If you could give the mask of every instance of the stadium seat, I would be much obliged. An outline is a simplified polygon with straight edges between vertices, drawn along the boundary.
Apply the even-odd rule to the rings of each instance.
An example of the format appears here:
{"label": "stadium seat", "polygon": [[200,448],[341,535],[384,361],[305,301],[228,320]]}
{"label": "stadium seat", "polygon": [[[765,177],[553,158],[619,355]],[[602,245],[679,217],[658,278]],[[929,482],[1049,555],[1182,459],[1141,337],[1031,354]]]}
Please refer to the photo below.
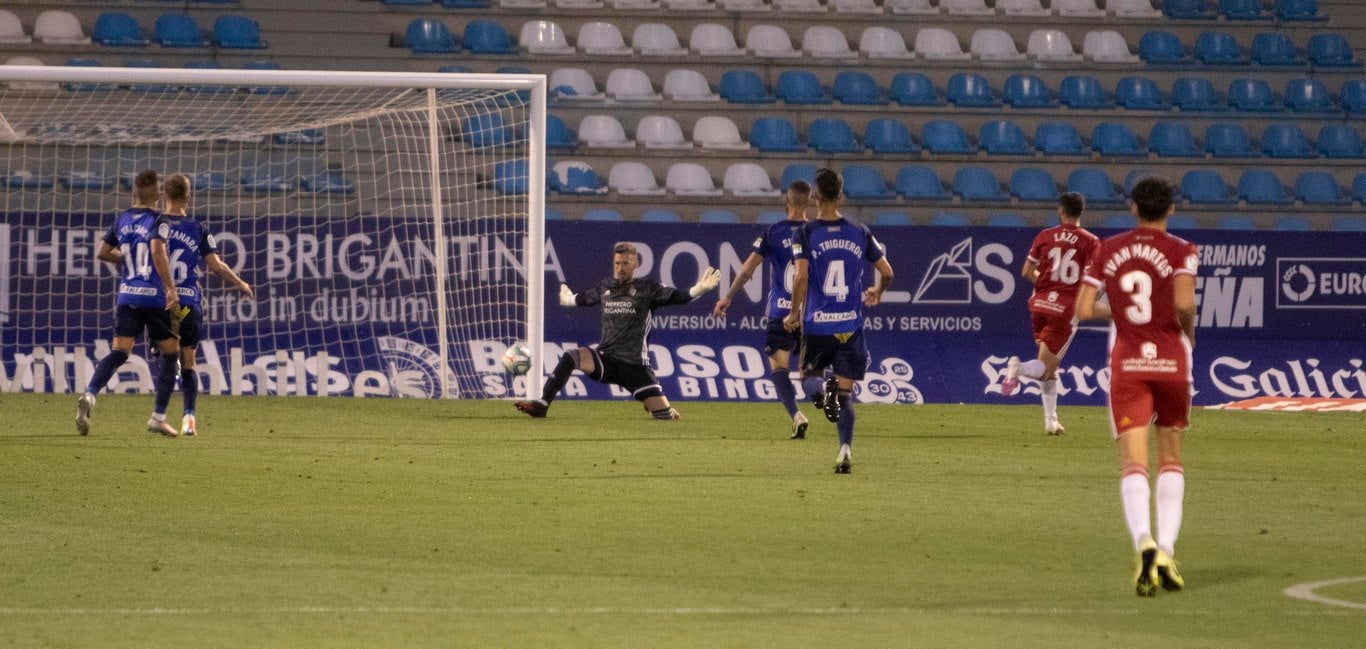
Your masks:
{"label": "stadium seat", "polygon": [[737,214],[732,211],[723,209],[707,209],[700,213],[698,219],[698,223],[711,224],[739,224],[740,220]]}
{"label": "stadium seat", "polygon": [[26,169],[15,169],[10,171],[9,175],[5,179],[4,185],[12,189],[31,188],[49,188],[54,185],[54,181],[51,177]]}
{"label": "stadium seat", "polygon": [[1008,200],[1009,196],[1002,189],[999,182],[990,170],[982,167],[962,167],[956,171],[953,182],[953,193],[966,201],[980,201],[987,202]]}
{"label": "stadium seat", "polygon": [[1045,155],[1082,155],[1086,153],[1079,133],[1071,123],[1059,123],[1043,123],[1036,129],[1035,140],[1035,147]]}
{"label": "stadium seat", "polygon": [[293,190],[295,186],[294,179],[285,177],[282,170],[268,165],[244,172],[240,180],[241,187],[246,191],[262,193],[281,193]]}
{"label": "stadium seat", "polygon": [[[141,27],[133,16],[122,12],[106,12],[98,15],[91,33],[91,39],[96,43],[107,46],[126,46],[141,47],[149,45],[150,41],[143,35]],[[0,29],[0,42],[28,42],[27,40],[21,41],[4,41],[4,30]],[[0,13],[0,28],[5,22],[4,15]],[[4,14],[14,15],[6,10]]]}
{"label": "stadium seat", "polygon": [[750,150],[750,145],[744,141],[736,124],[728,118],[723,116],[704,116],[694,124],[693,141],[703,149],[716,150]]}
{"label": "stadium seat", "polygon": [[462,74],[466,74],[473,73],[473,69],[468,66],[460,64],[447,64],[439,67],[437,71],[441,73]]}
{"label": "stadium seat", "polygon": [[1103,18],[1106,14],[1105,10],[1101,9],[1097,6],[1097,0],[1052,0],[1051,6],[1061,17],[1088,18]]}
{"label": "stadium seat", "polygon": [[1114,94],[1116,103],[1127,109],[1134,110],[1168,110],[1169,104],[1155,81],[1147,77],[1131,76],[1121,78],[1117,83]]}
{"label": "stadium seat", "polygon": [[1295,66],[1304,65],[1305,61],[1301,52],[1294,44],[1288,35],[1278,32],[1264,32],[1255,35],[1252,42],[1252,60],[1260,65],[1271,66]]}
{"label": "stadium seat", "polygon": [[970,223],[966,216],[959,213],[945,212],[937,212],[930,217],[929,225],[939,227],[968,227]]}
{"label": "stadium seat", "polygon": [[995,107],[1000,105],[988,80],[983,76],[975,73],[965,72],[959,72],[950,77],[946,90],[946,95],[949,101],[958,107]]}
{"label": "stadium seat", "polygon": [[[17,90],[54,90],[59,87],[57,84],[45,82],[27,82],[13,81],[8,83],[9,88]],[[42,66],[46,64],[40,59],[34,57],[24,56],[14,56],[5,60],[4,65],[23,66]]]}
{"label": "stadium seat", "polygon": [[1214,19],[1216,15],[1206,0],[1164,0],[1163,6],[1164,12],[1169,18],[1178,19]]}
{"label": "stadium seat", "polygon": [[1344,83],[1341,89],[1341,103],[1344,110],[1351,114],[1357,114],[1366,113],[1366,80],[1357,79],[1359,80],[1349,80]]}
{"label": "stadium seat", "polygon": [[807,28],[802,39],[802,50],[809,56],[820,59],[858,59],[858,53],[850,48],[848,41],[842,32],[834,27],[823,25],[818,25]]}
{"label": "stadium seat", "polygon": [[1173,82],[1171,100],[1174,106],[1184,112],[1209,111],[1219,111],[1227,109],[1221,97],[1210,80],[1203,77],[1182,77]]}
{"label": "stadium seat", "polygon": [[[940,97],[931,80],[923,74],[916,72],[904,72],[896,74],[890,85],[889,92],[891,99],[904,106],[939,106],[945,103]],[[1362,106],[1366,106],[1365,100]]]}
{"label": "stadium seat", "polygon": [[879,212],[873,216],[871,224],[877,227],[901,227],[913,225],[910,215],[903,212]]}
{"label": "stadium seat", "polygon": [[593,168],[585,163],[577,161],[563,161],[555,164],[552,169],[559,192],[563,194],[605,194],[607,190]]}
{"label": "stadium seat", "polygon": [[781,193],[773,185],[772,181],[767,172],[762,166],[751,162],[740,162],[729,165],[724,175],[723,186],[725,191],[739,197],[754,197],[777,196]]}
{"label": "stadium seat", "polygon": [[624,221],[622,214],[616,210],[608,208],[592,208],[587,210],[583,213],[582,220],[593,222],[617,222]]}
{"label": "stadium seat", "polygon": [[[162,93],[174,91],[177,87],[166,84],[131,84],[124,87],[134,92],[155,93]],[[123,67],[134,68],[153,69],[161,67],[158,63],[150,59],[137,58],[124,60]],[[291,133],[277,133],[273,138],[276,143],[298,143],[288,138],[300,132]],[[309,141],[305,138],[302,143],[310,144],[321,143]],[[312,130],[308,132],[317,132],[321,137],[321,131]]]}
{"label": "stadium seat", "polygon": [[1216,228],[1223,230],[1253,230],[1257,229],[1251,216],[1245,215],[1224,215],[1219,217],[1216,223]]}
{"label": "stadium seat", "polygon": [[980,129],[979,138],[979,147],[990,155],[1031,155],[1034,151],[1027,142],[1024,133],[1017,124],[1008,120],[991,120],[983,123]]}
{"label": "stadium seat", "polygon": [[965,132],[960,125],[953,121],[945,120],[932,120],[923,125],[921,142],[925,149],[936,154],[972,154],[976,152],[976,148],[971,145]]}
{"label": "stadium seat", "polygon": [[1262,146],[1264,154],[1273,158],[1313,158],[1318,156],[1311,147],[1304,133],[1296,124],[1272,124],[1265,128],[1262,137]]}
{"label": "stadium seat", "polygon": [[844,14],[880,14],[884,10],[873,0],[829,0],[830,7],[837,13]]}
{"label": "stadium seat", "polygon": [[[271,137],[273,144],[286,145],[305,145],[318,146],[326,143],[325,131],[317,128],[277,133]],[[465,118],[461,131],[469,138],[468,134],[477,129],[479,124],[485,124],[484,129],[488,131],[500,130],[499,136],[511,135],[511,131],[502,127],[502,119],[493,112],[480,117],[472,116]]]}
{"label": "stadium seat", "polygon": [[1317,0],[1276,0],[1276,17],[1283,21],[1319,21],[1328,20],[1327,16],[1319,15]]}
{"label": "stadium seat", "polygon": [[735,12],[766,12],[771,11],[773,7],[762,0],[716,0],[717,7],[726,11]]}
{"label": "stadium seat", "polygon": [[841,171],[844,182],[844,195],[853,200],[882,200],[894,198],[893,192],[888,189],[885,181],[881,174],[875,167],[860,164],[846,165]]}
{"label": "stadium seat", "polygon": [[1087,75],[1074,75],[1064,78],[1061,84],[1059,95],[1062,104],[1074,109],[1105,109],[1110,108],[1114,105],[1112,100],[1095,77]]}
{"label": "stadium seat", "polygon": [[466,145],[476,148],[484,148],[492,146],[505,146],[512,140],[513,132],[511,125],[505,124],[501,115],[497,113],[474,113],[461,119],[461,135]]}
{"label": "stadium seat", "polygon": [[729,29],[723,25],[715,23],[702,23],[694,26],[690,34],[688,47],[692,53],[702,56],[746,56],[746,51],[738,46],[733,35]]}
{"label": "stadium seat", "polygon": [[1158,30],[1144,32],[1139,42],[1139,55],[1142,60],[1152,65],[1184,64],[1193,61],[1185,46],[1176,35],[1171,32]]}
{"label": "stadium seat", "polygon": [[[61,85],[64,89],[73,91],[84,92],[91,92],[105,90],[113,90],[115,86],[108,84],[84,83],[69,83]],[[78,57],[69,59],[62,65],[69,67],[103,67],[103,65],[99,60],[91,58]]]}
{"label": "stadium seat", "polygon": [[1258,78],[1244,78],[1234,80],[1229,87],[1227,96],[1229,105],[1235,110],[1250,112],[1278,112],[1282,110],[1279,99],[1265,80]]}
{"label": "stadium seat", "polygon": [[745,38],[745,48],[755,56],[767,58],[799,58],[802,54],[800,50],[795,49],[788,33],[782,28],[775,25],[762,24],[751,27]]}
{"label": "stadium seat", "polygon": [[864,151],[864,147],[858,143],[852,128],[845,120],[837,118],[821,118],[812,121],[808,129],[808,143],[816,152],[824,154],[843,153],[860,153]]}
{"label": "stadium seat", "polygon": [[557,23],[547,20],[531,20],[523,24],[520,34],[519,44],[531,54],[536,55],[557,55],[572,54],[575,50],[568,45],[564,30]]}
{"label": "stadium seat", "polygon": [[1274,222],[1273,229],[1279,231],[1286,231],[1303,232],[1312,230],[1309,220],[1300,216],[1277,216]]}
{"label": "stadium seat", "polygon": [[927,60],[946,60],[950,61],[967,60],[971,58],[970,54],[963,51],[957,36],[951,31],[943,28],[929,27],[920,30],[916,35],[914,49],[917,56]]}
{"label": "stadium seat", "polygon": [[[414,54],[447,53],[459,52],[460,46],[458,41],[445,24],[438,20],[428,19],[416,19],[410,22],[405,32],[404,43]],[[158,24],[158,33],[160,33],[160,18]]]}
{"label": "stadium seat", "polygon": [[[31,43],[32,39],[25,31],[22,23],[16,14],[6,9],[0,9],[0,44],[24,44]],[[100,25],[97,20],[96,27]]]}
{"label": "stadium seat", "polygon": [[644,164],[637,162],[618,162],[611,167],[608,180],[608,187],[619,195],[626,196],[640,196],[661,195],[665,194],[664,188],[660,187],[652,171]]}
{"label": "stadium seat", "polygon": [[[527,194],[529,181],[528,162],[526,158],[499,161],[495,164],[492,181],[495,191],[500,194],[507,195]],[[197,185],[194,190],[199,191],[200,189]]]}
{"label": "stadium seat", "polygon": [[1352,159],[1366,158],[1366,148],[1360,135],[1355,127],[1336,124],[1329,124],[1322,127],[1318,133],[1316,150],[1328,158],[1339,159],[1347,158]]}
{"label": "stadium seat", "polygon": [[71,170],[59,176],[57,182],[65,189],[73,191],[107,191],[113,188],[115,183],[113,179],[104,177],[96,172],[88,170]]}
{"label": "stadium seat", "polygon": [[559,150],[572,149],[577,146],[575,137],[571,134],[561,118],[555,115],[547,115],[546,124],[547,148],[554,150]]}
{"label": "stadium seat", "polygon": [[982,61],[987,62],[1018,61],[1026,59],[1025,53],[1020,52],[1015,42],[1008,32],[1000,29],[978,29],[973,35],[970,42],[970,53]]}
{"label": "stadium seat", "polygon": [[261,39],[259,24],[254,20],[245,16],[233,15],[223,15],[215,19],[213,26],[213,41],[218,47],[226,49],[265,49],[269,44]]}
{"label": "stadium seat", "polygon": [[609,55],[628,55],[633,52],[625,43],[623,35],[618,26],[609,22],[596,21],[583,23],[577,32],[576,43],[578,50],[588,56]]}
{"label": "stadium seat", "polygon": [[324,170],[314,174],[301,177],[299,181],[299,186],[302,191],[314,193],[341,194],[350,194],[355,192],[355,183],[346,177],[341,170]]}
{"label": "stadium seat", "polygon": [[1137,136],[1132,131],[1125,123],[1115,122],[1104,122],[1096,125],[1092,133],[1092,150],[1103,156],[1119,156],[1142,155],[1146,153],[1140,146]]}
{"label": "stadium seat", "polygon": [[[155,22],[155,41],[164,47],[183,48],[195,48],[206,47],[210,44],[203,36],[196,21],[190,16],[185,14],[161,14]],[[415,21],[409,25],[405,43],[410,43],[414,35],[415,28],[420,21]],[[445,31],[445,26],[437,21],[440,31]],[[454,45],[452,40],[451,49],[446,51],[454,51]],[[420,29],[416,30],[421,33]]]}
{"label": "stadium seat", "polygon": [[719,88],[721,98],[731,103],[742,104],[764,104],[776,102],[776,98],[768,92],[766,85],[756,72],[749,70],[727,70],[721,77]]}
{"label": "stadium seat", "polygon": [[1202,228],[1201,224],[1192,216],[1184,214],[1177,214],[1170,217],[1167,221],[1167,226],[1168,230],[1192,230]]}
{"label": "stadium seat", "polygon": [[805,70],[787,70],[780,74],[775,85],[775,94],[777,98],[788,104],[804,105],[809,104],[827,104],[833,101],[829,89],[821,84],[813,72]]}
{"label": "stadium seat", "polygon": [[466,24],[462,37],[463,46],[473,54],[517,54],[518,46],[500,23],[490,20],[473,20]]}
{"label": "stadium seat", "polygon": [[1366,232],[1366,217],[1360,216],[1334,216],[1329,230],[1341,232]]}
{"label": "stadium seat", "polygon": [[1337,108],[1330,92],[1323,82],[1317,79],[1293,79],[1287,82],[1284,98],[1286,107],[1296,112],[1336,112]]}
{"label": "stadium seat", "polygon": [[1039,29],[1032,32],[1028,39],[1027,51],[1029,56],[1037,61],[1050,62],[1071,62],[1084,60],[1082,55],[1077,53],[1069,37],[1063,31],[1051,29]]}
{"label": "stadium seat", "polygon": [[1307,205],[1350,205],[1351,201],[1342,188],[1330,173],[1318,171],[1303,172],[1297,177],[1294,187],[1294,197]]}
{"label": "stadium seat", "polygon": [[1153,7],[1152,0],[1107,0],[1106,4],[1110,11],[1118,18],[1156,18],[1161,16],[1161,12]]}
{"label": "stadium seat", "polygon": [[801,143],[796,130],[787,119],[780,117],[764,117],[755,121],[751,127],[749,138],[751,145],[762,152],[805,152],[808,148]]}
{"label": "stadium seat", "polygon": [[1307,47],[1307,57],[1310,63],[1323,67],[1353,67],[1361,65],[1354,60],[1351,45],[1342,35],[1330,33],[1318,33],[1310,36]]}
{"label": "stadium seat", "polygon": [[1051,91],[1040,77],[1028,74],[1016,74],[1007,78],[1004,84],[1003,94],[1004,102],[1015,108],[1049,108],[1057,106]]}
{"label": "stadium seat", "polygon": [[1205,149],[1213,158],[1236,158],[1257,157],[1261,154],[1254,149],[1249,135],[1240,125],[1229,123],[1217,123],[1209,126],[1205,134]]}
{"label": "stadium seat", "polygon": [[1057,185],[1050,173],[1044,169],[1031,167],[1017,168],[1010,177],[1010,194],[1021,201],[1056,202],[1059,195]]}
{"label": "stadium seat", "polygon": [[1232,35],[1221,32],[1204,32],[1197,37],[1195,48],[1195,58],[1202,63],[1213,65],[1241,65],[1249,63],[1251,60]]}
{"label": "stadium seat", "polygon": [[994,10],[987,6],[985,0],[939,0],[939,5],[940,9],[951,15],[981,16],[994,14]]}
{"label": "stadium seat", "polygon": [[989,216],[986,225],[989,227],[1027,227],[1024,217],[1017,214],[1005,213],[1007,214],[993,214]]}
{"label": "stadium seat", "polygon": [[605,91],[607,96],[619,102],[656,102],[662,100],[662,95],[653,88],[650,77],[640,69],[632,68],[616,68],[609,73],[605,85]]}
{"label": "stadium seat", "polygon": [[1275,173],[1265,170],[1256,169],[1244,171],[1241,175],[1238,184],[1238,196],[1251,205],[1278,205],[1291,204],[1293,201],[1286,191],[1280,179]]}
{"label": "stadium seat", "polygon": [[682,220],[678,213],[672,210],[664,209],[649,209],[642,213],[639,220],[646,223],[680,223]]}
{"label": "stadium seat", "polygon": [[1263,20],[1270,17],[1263,9],[1263,0],[1219,0],[1219,13],[1229,20]]}
{"label": "stadium seat", "polygon": [[1137,224],[1137,218],[1131,214],[1118,214],[1112,213],[1103,216],[1100,223],[1100,228],[1113,229],[1124,229],[1122,230],[1133,229]]}
{"label": "stadium seat", "polygon": [[936,172],[930,167],[921,165],[903,166],[899,171],[895,180],[895,192],[908,200],[919,201],[931,201],[948,200],[950,196]]}
{"label": "stadium seat", "polygon": [[1186,200],[1194,204],[1209,204],[1213,205],[1228,204],[1234,204],[1238,201],[1231,189],[1218,173],[1208,170],[1192,170],[1185,173],[1180,183],[1180,195]]}
{"label": "stadium seat", "polygon": [[765,225],[769,225],[787,220],[787,213],[783,210],[766,210],[759,213],[755,220],[756,224]]}
{"label": "stadium seat", "polygon": [[866,57],[870,59],[911,59],[915,58],[915,53],[910,51],[902,34],[897,30],[881,26],[871,26],[864,29],[861,35],[859,43],[859,51]]}
{"label": "stadium seat", "polygon": [[711,102],[720,100],[719,95],[714,92],[702,74],[695,69],[671,69],[665,76],[662,85],[662,93],[666,98],[676,102]]}
{"label": "stadium seat", "polygon": [[1041,0],[997,0],[995,8],[1007,17],[1044,17],[1053,14],[1051,9],[1043,7]]}
{"label": "stadium seat", "polygon": [[[444,8],[451,9],[481,9],[490,7],[489,0],[440,0],[439,4]],[[232,2],[235,0],[192,0],[190,1],[209,2]]]}
{"label": "stadium seat", "polygon": [[833,92],[835,99],[844,104],[857,105],[885,105],[889,103],[888,97],[877,84],[871,75],[861,70],[846,70],[838,73],[835,78],[833,85]]}
{"label": "stadium seat", "polygon": [[780,180],[780,190],[785,192],[789,189],[793,182],[801,180],[809,184],[814,184],[814,178],[817,172],[817,168],[814,164],[806,163],[794,163],[785,167]]}
{"label": "stadium seat", "polygon": [[939,13],[938,9],[931,5],[931,0],[886,0],[887,7],[893,14],[904,15],[930,15]]}
{"label": "stadium seat", "polygon": [[43,44],[69,45],[91,44],[91,39],[84,33],[79,19],[71,12],[60,10],[45,10],[40,13],[35,20],[33,30],[33,39]]}
{"label": "stadium seat", "polygon": [[1140,60],[1138,56],[1130,51],[1129,45],[1122,35],[1115,31],[1108,30],[1089,31],[1084,38],[1082,52],[1084,57],[1098,63],[1114,63],[1125,64],[1136,63]]}
{"label": "stadium seat", "polygon": [[909,130],[904,123],[898,120],[886,118],[870,120],[865,130],[864,141],[868,148],[878,154],[909,154],[918,153],[920,149],[915,143]]}
{"label": "stadium seat", "polygon": [[692,149],[692,142],[686,139],[678,122],[668,115],[649,115],[644,117],[638,122],[636,130],[636,139],[644,148],[654,150],[677,149]]}
{"label": "stadium seat", "polygon": [[1183,122],[1158,122],[1152,128],[1149,135],[1149,151],[1161,157],[1201,157],[1204,153],[1198,146],[1188,126]]}
{"label": "stadium seat", "polygon": [[1114,184],[1104,172],[1098,169],[1090,168],[1079,168],[1070,173],[1067,182],[1067,190],[1080,193],[1087,199],[1088,203],[1101,204],[1118,204],[1124,202],[1124,197],[1117,192]]}
{"label": "stadium seat", "polygon": [[557,100],[588,101],[603,101],[607,96],[599,90],[593,78],[584,68],[557,68],[551,72],[547,82],[548,92]]}
{"label": "stadium seat", "polygon": [[676,33],[672,28],[665,24],[659,23],[641,23],[632,31],[631,48],[637,53],[644,56],[683,56],[687,55],[687,49],[682,46]]}

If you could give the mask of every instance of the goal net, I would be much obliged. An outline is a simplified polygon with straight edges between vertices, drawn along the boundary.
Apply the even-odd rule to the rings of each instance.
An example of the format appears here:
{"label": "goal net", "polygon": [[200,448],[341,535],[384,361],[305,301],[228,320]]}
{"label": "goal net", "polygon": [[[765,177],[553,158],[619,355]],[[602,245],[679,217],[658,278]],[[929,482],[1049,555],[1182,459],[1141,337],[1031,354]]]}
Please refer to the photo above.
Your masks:
{"label": "goal net", "polygon": [[[193,187],[189,211],[214,236],[222,259],[257,290],[255,300],[245,299],[212,274],[203,273],[205,338],[197,359],[202,389],[209,393],[493,398],[538,393],[541,371],[516,380],[502,369],[501,354],[514,341],[528,341],[535,369],[541,367],[544,260],[544,78],[538,75],[501,75],[68,68],[0,66],[0,184],[4,185],[0,231],[0,390],[72,392],[83,390],[97,360],[109,350],[118,277],[123,271],[94,258],[101,237],[132,201],[132,178],[143,169],[188,176]],[[146,362],[135,355],[108,386],[116,392],[149,392],[152,385]]]}

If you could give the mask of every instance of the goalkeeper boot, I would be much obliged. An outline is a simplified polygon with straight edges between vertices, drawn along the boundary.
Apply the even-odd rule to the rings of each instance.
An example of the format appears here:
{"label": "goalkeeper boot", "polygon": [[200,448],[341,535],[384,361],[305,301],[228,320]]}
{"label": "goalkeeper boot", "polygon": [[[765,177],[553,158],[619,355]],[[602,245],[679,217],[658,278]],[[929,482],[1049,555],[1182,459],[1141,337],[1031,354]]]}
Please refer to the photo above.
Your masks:
{"label": "goalkeeper boot", "polygon": [[1154,541],[1149,538],[1141,542],[1136,562],[1137,568],[1134,580],[1136,594],[1141,597],[1150,597],[1155,596],[1159,578],[1156,563],[1158,550]]}
{"label": "goalkeeper boot", "polygon": [[182,421],[181,434],[188,436],[196,436],[197,432],[196,419],[194,414],[188,414],[183,416]]}
{"label": "goalkeeper boot", "polygon": [[159,419],[155,417],[150,417],[147,423],[147,428],[149,432],[162,435],[173,438],[177,437],[181,434],[163,418]]}
{"label": "goalkeeper boot", "polygon": [[1174,559],[1167,553],[1159,549],[1155,561],[1158,580],[1162,588],[1170,592],[1181,591],[1184,587],[1184,580],[1178,572]]}
{"label": "goalkeeper boot", "polygon": [[827,379],[824,386],[823,405],[824,414],[827,420],[833,423],[838,423],[840,415],[840,403],[838,397],[838,382],[836,378],[832,377]]}
{"label": "goalkeeper boot", "polygon": [[88,393],[83,395],[78,399],[76,421],[76,428],[78,433],[83,436],[89,435],[89,421],[95,402],[95,397]]}
{"label": "goalkeeper boot", "polygon": [[547,416],[549,406],[539,401],[520,401],[514,403],[515,408],[519,411],[533,418],[543,418]]}
{"label": "goalkeeper boot", "polygon": [[803,413],[799,412],[792,419],[793,432],[790,439],[797,440],[805,439],[806,431],[809,425],[809,420]]}
{"label": "goalkeeper boot", "polygon": [[1002,396],[1013,396],[1019,387],[1019,377],[1021,369],[1021,363],[1018,356],[1011,356],[1007,361],[1005,376],[1001,385],[1001,392]]}

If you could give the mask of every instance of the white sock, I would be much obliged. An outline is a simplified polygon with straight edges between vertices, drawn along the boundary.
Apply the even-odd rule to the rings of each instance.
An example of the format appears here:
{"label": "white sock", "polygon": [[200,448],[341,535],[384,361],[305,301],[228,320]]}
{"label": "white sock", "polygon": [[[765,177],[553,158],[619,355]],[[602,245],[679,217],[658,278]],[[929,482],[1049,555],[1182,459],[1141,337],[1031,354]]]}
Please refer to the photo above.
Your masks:
{"label": "white sock", "polygon": [[852,459],[852,455],[851,446],[847,444],[842,444],[840,447],[839,453],[837,461],[842,461],[846,459]]}
{"label": "white sock", "polygon": [[1046,426],[1056,420],[1057,390],[1057,379],[1053,380],[1043,381],[1041,384],[1042,388],[1041,397]]}
{"label": "white sock", "polygon": [[1143,539],[1151,538],[1150,497],[1151,492],[1147,475],[1139,473],[1132,473],[1123,477],[1121,481],[1121,488],[1124,513],[1136,552]]}
{"label": "white sock", "polygon": [[95,405],[96,399],[96,395],[90,392],[86,392],[82,395],[87,398],[88,401],[92,406]]}
{"label": "white sock", "polygon": [[1047,369],[1041,360],[1036,359],[1025,362],[1020,365],[1020,371],[1021,375],[1035,379],[1041,378]]}
{"label": "white sock", "polygon": [[1174,556],[1174,545],[1178,537],[1182,521],[1184,489],[1184,474],[1178,470],[1168,470],[1159,473],[1156,483],[1156,493],[1157,545],[1169,555]]}
{"label": "white sock", "polygon": [[155,412],[151,414],[151,419],[158,422],[164,422],[166,417],[165,413],[155,413]]}

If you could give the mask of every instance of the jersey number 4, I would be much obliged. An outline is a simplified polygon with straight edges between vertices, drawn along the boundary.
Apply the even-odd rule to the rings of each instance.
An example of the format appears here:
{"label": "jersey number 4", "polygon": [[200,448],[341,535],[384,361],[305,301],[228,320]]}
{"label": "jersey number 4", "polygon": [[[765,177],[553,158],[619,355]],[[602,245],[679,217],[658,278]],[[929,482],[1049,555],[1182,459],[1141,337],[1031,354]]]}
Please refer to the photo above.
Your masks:
{"label": "jersey number 4", "polygon": [[[125,260],[126,272],[125,279],[129,280],[138,279],[146,280],[150,278],[152,271],[149,244],[142,242],[135,245],[125,243],[119,246]],[[180,284],[188,277],[189,268],[180,258],[185,250],[178,248],[170,258],[173,280],[174,284]]]}
{"label": "jersey number 4", "polygon": [[845,261],[836,259],[830,262],[826,269],[825,278],[821,292],[839,302],[844,302],[849,294],[849,287],[846,280]]}

